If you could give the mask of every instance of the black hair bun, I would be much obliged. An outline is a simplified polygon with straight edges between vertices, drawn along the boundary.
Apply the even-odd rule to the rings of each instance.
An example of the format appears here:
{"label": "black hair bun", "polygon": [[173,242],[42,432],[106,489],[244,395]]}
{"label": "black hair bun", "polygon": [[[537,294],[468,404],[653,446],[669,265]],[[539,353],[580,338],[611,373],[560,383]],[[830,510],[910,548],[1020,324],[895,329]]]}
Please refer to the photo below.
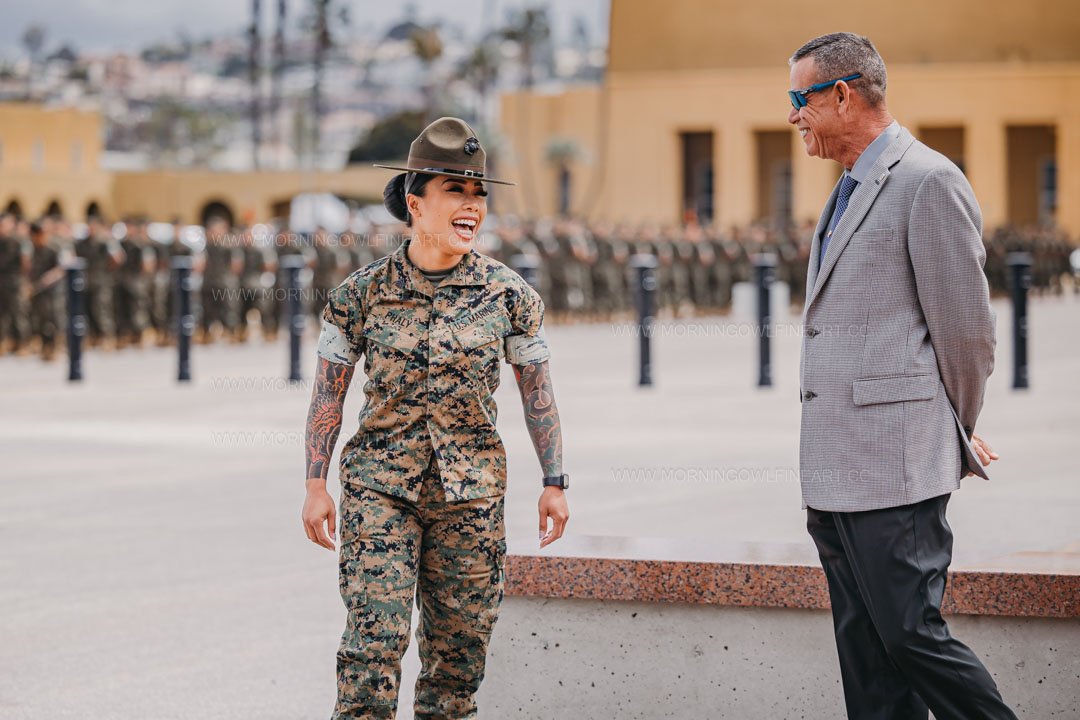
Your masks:
{"label": "black hair bun", "polygon": [[393,177],[387,184],[384,189],[383,197],[384,205],[389,212],[397,219],[403,222],[408,222],[409,216],[408,210],[405,199],[404,185],[407,173],[402,173]]}

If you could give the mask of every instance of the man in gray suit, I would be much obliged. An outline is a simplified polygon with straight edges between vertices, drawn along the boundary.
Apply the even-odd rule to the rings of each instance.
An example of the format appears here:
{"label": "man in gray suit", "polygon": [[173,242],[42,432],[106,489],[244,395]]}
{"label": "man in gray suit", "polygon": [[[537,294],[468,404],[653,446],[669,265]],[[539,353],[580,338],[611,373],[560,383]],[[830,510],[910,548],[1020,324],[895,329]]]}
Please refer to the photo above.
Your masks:
{"label": "man in gray suit", "polygon": [[800,458],[803,501],[828,582],[848,716],[853,719],[924,720],[931,709],[937,719],[1014,718],[988,672],[971,650],[952,636],[940,612],[953,540],[945,515],[947,501],[964,476],[987,477],[984,466],[998,456],[973,432],[994,361],[995,321],[982,268],[985,259],[979,206],[962,172],[946,158],[919,142],[892,118],[885,105],[886,68],[870,40],[847,32],[812,39],[791,57],[790,123],[796,126],[810,155],[839,162],[845,169],[820,218],[813,240],[807,283],[800,375],[802,414]]}

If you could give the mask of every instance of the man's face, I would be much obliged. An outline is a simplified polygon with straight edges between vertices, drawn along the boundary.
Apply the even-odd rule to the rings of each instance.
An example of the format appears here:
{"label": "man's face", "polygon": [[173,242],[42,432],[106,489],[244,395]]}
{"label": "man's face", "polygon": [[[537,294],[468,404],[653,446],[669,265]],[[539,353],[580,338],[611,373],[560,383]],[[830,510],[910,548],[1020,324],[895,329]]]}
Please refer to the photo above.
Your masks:
{"label": "man's face", "polygon": [[[792,107],[787,120],[795,126],[800,133],[808,154],[825,159],[836,159],[831,153],[836,140],[843,130],[837,110],[836,88],[831,88],[806,95],[808,104],[799,109]],[[804,89],[816,83],[832,79],[818,77],[813,57],[805,57],[794,64],[790,71],[790,90]]]}

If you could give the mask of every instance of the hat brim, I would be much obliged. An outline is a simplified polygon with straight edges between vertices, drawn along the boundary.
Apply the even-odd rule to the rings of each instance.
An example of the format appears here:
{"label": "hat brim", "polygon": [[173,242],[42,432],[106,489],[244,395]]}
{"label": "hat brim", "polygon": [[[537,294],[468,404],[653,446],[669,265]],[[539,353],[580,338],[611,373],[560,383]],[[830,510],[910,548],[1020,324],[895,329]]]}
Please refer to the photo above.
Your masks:
{"label": "hat brim", "polygon": [[433,172],[406,167],[398,166],[392,166],[380,164],[373,164],[374,167],[423,174],[452,177],[456,177],[471,180],[477,180],[486,183],[491,183],[512,186],[517,184],[514,182],[485,177],[478,177],[474,175],[469,175],[448,170],[437,172]]}

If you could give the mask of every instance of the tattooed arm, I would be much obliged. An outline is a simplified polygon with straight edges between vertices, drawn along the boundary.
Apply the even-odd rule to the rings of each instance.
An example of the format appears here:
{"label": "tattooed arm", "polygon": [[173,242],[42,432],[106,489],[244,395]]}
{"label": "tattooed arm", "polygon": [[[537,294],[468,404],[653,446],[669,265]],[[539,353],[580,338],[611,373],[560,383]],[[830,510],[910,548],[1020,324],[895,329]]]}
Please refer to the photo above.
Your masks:
{"label": "tattooed arm", "polygon": [[[547,361],[531,364],[513,366],[524,407],[526,424],[545,477],[562,474],[562,439],[560,422]],[[569,516],[564,490],[557,487],[545,487],[539,503],[540,523],[540,547],[544,547],[562,536]],[[552,519],[553,527],[548,529],[548,518]]]}
{"label": "tattooed arm", "polygon": [[[305,437],[307,474],[306,479],[307,495],[302,513],[305,531],[309,539],[322,546],[334,551],[333,539],[335,535],[336,513],[333,500],[326,491],[326,482],[330,461],[340,431],[345,397],[355,369],[352,365],[334,363],[320,356],[310,404]],[[324,522],[328,525],[329,538],[323,527]]]}

